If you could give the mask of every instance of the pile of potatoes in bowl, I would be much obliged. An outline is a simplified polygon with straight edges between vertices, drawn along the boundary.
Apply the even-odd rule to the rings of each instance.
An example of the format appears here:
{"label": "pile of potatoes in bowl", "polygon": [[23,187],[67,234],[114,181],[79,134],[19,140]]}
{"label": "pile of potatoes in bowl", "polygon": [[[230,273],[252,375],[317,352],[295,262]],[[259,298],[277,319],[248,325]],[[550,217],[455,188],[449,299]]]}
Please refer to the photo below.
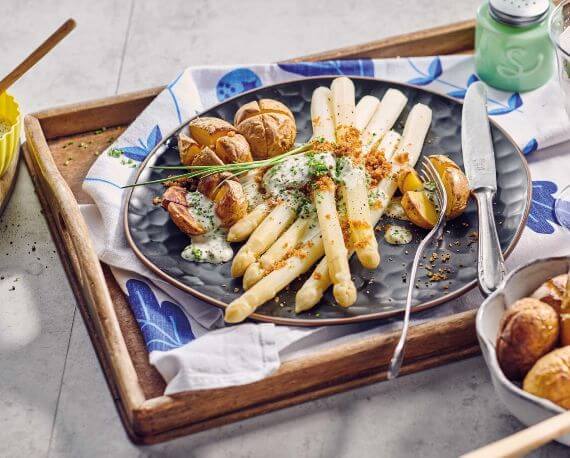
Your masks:
{"label": "pile of potatoes in bowl", "polygon": [[567,290],[567,275],[563,274],[549,280],[539,287],[531,296],[518,300],[505,311],[500,324],[496,345],[496,353],[499,364],[505,376],[512,381],[521,382],[524,390],[534,395],[547,399],[564,408],[570,408],[570,315],[568,311],[570,289]]}

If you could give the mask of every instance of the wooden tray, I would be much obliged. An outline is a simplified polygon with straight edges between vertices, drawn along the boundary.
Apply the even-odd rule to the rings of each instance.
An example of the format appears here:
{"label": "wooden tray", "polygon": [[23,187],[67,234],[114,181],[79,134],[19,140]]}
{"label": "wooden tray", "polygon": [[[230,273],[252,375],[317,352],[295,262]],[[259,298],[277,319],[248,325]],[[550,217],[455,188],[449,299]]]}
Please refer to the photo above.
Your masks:
{"label": "wooden tray", "polygon": [[[124,296],[106,265],[99,263],[77,204],[91,202],[80,187],[83,179],[97,155],[124,130],[162,89],[155,89],[43,111],[25,117],[26,142],[24,156],[46,216],[51,232],[127,432],[134,442],[150,444],[246,418],[385,379],[385,370],[398,336],[394,334],[376,335],[284,363],[277,373],[261,381],[242,386],[185,393],[173,396],[162,396],[165,385],[160,375],[148,362],[148,356],[141,334]],[[402,374],[412,373],[479,353],[474,323],[475,310],[416,326],[411,329]],[[470,21],[296,59],[315,60],[335,58],[413,56],[469,52],[473,48],[474,24]]]}

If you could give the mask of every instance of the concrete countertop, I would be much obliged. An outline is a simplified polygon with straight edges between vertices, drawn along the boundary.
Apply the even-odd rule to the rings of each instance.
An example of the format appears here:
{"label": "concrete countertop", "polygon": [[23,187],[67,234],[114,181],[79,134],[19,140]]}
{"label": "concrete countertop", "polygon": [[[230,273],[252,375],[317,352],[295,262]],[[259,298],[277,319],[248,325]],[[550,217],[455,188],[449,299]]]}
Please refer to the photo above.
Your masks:
{"label": "concrete countertop", "polygon": [[[152,447],[135,447],[126,437],[48,231],[26,169],[21,167],[15,192],[0,223],[0,457],[39,456],[90,457],[94,456],[309,457],[405,457],[409,456],[438,457],[456,456],[520,430],[521,426],[497,400],[482,360],[478,357],[399,379],[392,383],[382,383],[305,404]],[[3,0],[0,21],[0,74],[6,73],[69,16],[77,19],[78,27],[68,39],[11,89],[25,112],[165,84],[187,65],[266,62],[362,42],[475,17],[478,0],[299,1],[159,0]],[[568,449],[554,444],[543,448],[532,456],[568,456]]]}

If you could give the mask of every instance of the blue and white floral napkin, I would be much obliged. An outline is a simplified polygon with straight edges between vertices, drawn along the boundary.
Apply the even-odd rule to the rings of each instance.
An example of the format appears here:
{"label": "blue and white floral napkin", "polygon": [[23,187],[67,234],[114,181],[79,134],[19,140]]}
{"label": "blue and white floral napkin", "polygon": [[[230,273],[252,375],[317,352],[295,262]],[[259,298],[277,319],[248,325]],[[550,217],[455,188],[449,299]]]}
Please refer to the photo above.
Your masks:
{"label": "blue and white floral napkin", "polygon": [[[399,320],[389,320],[380,324],[350,325],[331,328],[306,329],[251,323],[225,328],[220,310],[178,290],[149,272],[129,248],[124,235],[121,210],[126,192],[121,188],[128,183],[139,164],[165,135],[181,123],[205,109],[237,94],[260,86],[303,77],[322,75],[368,76],[414,84],[460,99],[464,97],[467,87],[476,79],[471,56],[436,57],[375,60],[332,61],[316,63],[272,64],[243,67],[192,67],[185,70],[167,86],[113,145],[95,162],[84,181],[83,188],[96,203],[81,207],[100,259],[112,267],[113,273],[128,299],[150,353],[150,361],[161,372],[167,383],[166,394],[189,390],[213,388],[248,383],[264,378],[276,370],[284,359],[369,333],[385,332],[399,327]],[[570,124],[563,107],[562,96],[556,81],[552,81],[536,91],[522,94],[502,92],[490,89],[489,115],[509,132],[530,160],[533,179],[533,204],[527,227],[510,263],[511,267],[531,257],[560,253],[564,234],[555,217],[553,208],[560,189],[570,183],[570,157],[542,155],[538,149],[570,140]],[[478,292],[474,291],[460,299],[413,316],[414,324],[477,307],[481,300]]]}

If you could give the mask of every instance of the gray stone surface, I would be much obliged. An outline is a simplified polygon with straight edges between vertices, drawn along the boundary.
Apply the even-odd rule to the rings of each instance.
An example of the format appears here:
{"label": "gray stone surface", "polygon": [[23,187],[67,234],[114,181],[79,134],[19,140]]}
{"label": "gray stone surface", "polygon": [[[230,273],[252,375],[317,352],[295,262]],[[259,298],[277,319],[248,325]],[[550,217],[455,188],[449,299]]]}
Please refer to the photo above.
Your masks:
{"label": "gray stone surface", "polygon": [[[152,447],[135,447],[126,437],[71,292],[56,254],[26,170],[22,168],[15,194],[0,222],[0,335],[0,457],[41,456],[82,457],[111,456],[283,457],[456,456],[522,428],[495,397],[482,359],[478,357],[386,383],[374,385]],[[473,17],[478,0],[350,1],[294,1],[280,2],[252,1],[124,0],[3,0],[0,21],[0,74],[4,73],[70,15],[80,24],[71,37],[12,88],[26,112],[57,105],[163,84],[185,66],[193,64],[264,62],[356,43]],[[552,444],[532,456],[567,456],[567,449]]]}

